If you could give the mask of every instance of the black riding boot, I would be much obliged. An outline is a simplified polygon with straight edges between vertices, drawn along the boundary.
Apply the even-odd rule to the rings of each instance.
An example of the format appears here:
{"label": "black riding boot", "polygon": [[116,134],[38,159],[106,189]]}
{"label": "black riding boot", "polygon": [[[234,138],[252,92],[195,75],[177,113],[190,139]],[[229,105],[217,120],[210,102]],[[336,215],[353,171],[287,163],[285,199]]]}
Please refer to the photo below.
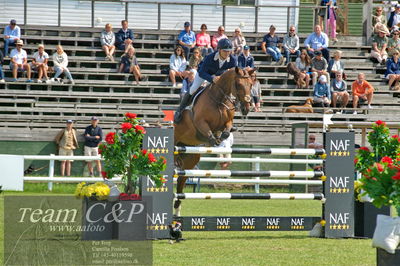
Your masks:
{"label": "black riding boot", "polygon": [[182,98],[182,99],[178,108],[175,113],[174,117],[174,121],[175,123],[179,123],[181,121],[182,117],[182,113],[183,111],[189,103],[191,96],[189,93],[186,93]]}

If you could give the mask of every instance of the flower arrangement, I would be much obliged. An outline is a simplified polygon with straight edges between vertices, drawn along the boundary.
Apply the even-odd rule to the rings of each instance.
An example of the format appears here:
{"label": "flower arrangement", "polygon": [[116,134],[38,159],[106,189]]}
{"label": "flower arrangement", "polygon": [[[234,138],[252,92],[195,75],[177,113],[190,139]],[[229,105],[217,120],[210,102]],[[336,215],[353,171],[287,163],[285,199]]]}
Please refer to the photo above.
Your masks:
{"label": "flower arrangement", "polygon": [[157,186],[161,186],[165,181],[160,173],[166,169],[166,161],[164,157],[157,158],[150,152],[142,148],[142,142],[146,129],[139,124],[136,114],[130,113],[126,113],[123,122],[120,126],[121,130],[117,132],[111,132],[106,135],[105,139],[106,143],[100,144],[99,147],[99,152],[104,159],[104,170],[102,173],[103,178],[111,178],[117,175],[121,176],[125,186],[125,193],[130,194],[134,193],[139,176],[147,176],[153,180]]}
{"label": "flower arrangement", "polygon": [[104,183],[100,182],[96,182],[95,184],[88,184],[84,182],[82,182],[77,185],[75,192],[75,196],[78,198],[85,198],[83,197],[91,198],[95,198],[99,200],[105,200],[107,199],[109,194],[110,194],[110,190],[109,186]]}
{"label": "flower arrangement", "polygon": [[371,146],[372,150],[371,150],[366,147],[362,147],[359,149],[355,159],[355,168],[362,173],[362,177],[355,185],[357,191],[363,190],[364,192],[360,195],[368,195],[373,201],[372,203],[379,208],[385,205],[391,205],[395,206],[397,210],[400,210],[400,141],[399,136],[395,135],[391,136],[389,129],[384,122],[378,120],[373,125],[372,130],[368,135],[368,140]]}

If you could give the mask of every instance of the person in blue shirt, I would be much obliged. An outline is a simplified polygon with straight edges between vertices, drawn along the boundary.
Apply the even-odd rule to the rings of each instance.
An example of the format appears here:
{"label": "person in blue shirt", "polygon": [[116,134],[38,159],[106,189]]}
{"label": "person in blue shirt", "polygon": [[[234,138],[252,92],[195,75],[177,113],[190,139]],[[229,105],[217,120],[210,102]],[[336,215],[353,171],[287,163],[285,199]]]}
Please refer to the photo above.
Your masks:
{"label": "person in blue shirt", "polygon": [[175,123],[179,123],[182,118],[182,112],[190,102],[191,95],[193,95],[202,84],[205,80],[211,83],[217,82],[222,74],[227,70],[237,66],[237,60],[236,56],[232,55],[232,44],[230,40],[225,38],[219,41],[217,47],[217,51],[214,52],[206,56],[200,64],[199,63],[198,71],[188,93],[183,96],[179,107],[178,108],[175,113],[174,119]]}
{"label": "person in blue shirt", "polygon": [[5,54],[4,52],[5,57],[8,57],[9,53],[9,47],[10,45],[15,46],[16,41],[20,40],[21,35],[21,31],[19,26],[16,25],[16,20],[12,19],[9,25],[5,27],[4,33],[4,48]]}
{"label": "person in blue shirt", "polygon": [[327,83],[327,78],[324,74],[319,77],[319,81],[315,84],[313,94],[314,98],[313,100],[315,104],[320,104],[322,108],[323,107],[329,107],[329,106],[331,102],[331,92],[329,87]]}
{"label": "person in blue shirt", "polygon": [[386,63],[386,68],[385,77],[388,81],[388,85],[390,90],[391,88],[393,83],[400,80],[400,67],[399,52],[398,50],[394,50],[396,51],[392,52],[392,58],[388,59]]}
{"label": "person in blue shirt", "polygon": [[191,49],[193,49],[194,48],[196,44],[196,39],[195,34],[192,30],[191,32],[191,26],[190,22],[185,22],[184,25],[184,30],[181,31],[178,37],[178,43],[183,47],[185,54],[186,60],[188,60]]}
{"label": "person in blue shirt", "polygon": [[116,39],[115,43],[119,50],[124,50],[126,54],[131,45],[132,46],[134,38],[134,34],[132,30],[128,28],[128,21],[126,20],[122,20],[121,23],[122,28],[118,31],[116,35]]}
{"label": "person in blue shirt", "polygon": [[250,69],[254,68],[254,59],[252,55],[250,53],[250,49],[248,45],[246,45],[243,47],[243,51],[238,57],[238,67],[243,68],[241,69],[250,68]]}
{"label": "person in blue shirt", "polygon": [[321,27],[320,25],[316,25],[313,33],[308,36],[305,41],[304,44],[310,57],[313,58],[316,51],[321,51],[322,55],[326,59],[328,63],[330,59],[328,47],[329,43],[329,39],[327,35],[323,31],[322,33]]}
{"label": "person in blue shirt", "polygon": [[270,54],[277,63],[278,64],[282,64],[284,63],[284,59],[278,46],[279,44],[280,46],[281,42],[278,36],[277,37],[275,33],[276,27],[272,24],[269,29],[270,32],[264,36],[263,41],[261,45],[261,47],[264,53],[266,53]]}

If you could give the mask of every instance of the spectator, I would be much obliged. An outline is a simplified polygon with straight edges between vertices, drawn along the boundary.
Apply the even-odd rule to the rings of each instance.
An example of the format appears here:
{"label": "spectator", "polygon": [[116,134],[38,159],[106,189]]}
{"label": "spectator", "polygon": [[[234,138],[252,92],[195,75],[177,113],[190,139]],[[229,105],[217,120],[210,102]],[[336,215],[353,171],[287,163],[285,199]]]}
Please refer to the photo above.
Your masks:
{"label": "spectator", "polygon": [[213,52],[213,50],[211,46],[211,40],[210,36],[207,32],[207,26],[206,24],[202,24],[201,27],[201,32],[196,35],[196,46],[200,48],[201,50],[201,54],[203,57]]}
{"label": "spectator", "polygon": [[[302,49],[300,55],[296,60],[296,66],[302,73],[302,77],[301,77],[306,83],[308,89],[309,86],[311,77],[313,74],[313,73],[311,70],[311,63],[312,65],[311,59],[308,55],[306,50],[304,49]],[[317,75],[317,73],[316,73],[313,75]]]}
{"label": "spectator", "polygon": [[55,76],[50,80],[53,82],[63,73],[70,80],[71,84],[74,84],[74,81],[70,72],[68,68],[68,57],[66,53],[64,51],[62,46],[58,44],[57,48],[57,52],[53,54],[53,57],[54,69],[56,72]]}
{"label": "spectator", "polygon": [[[99,121],[97,117],[93,116],[91,119],[91,125],[90,125],[85,129],[84,136],[85,140],[84,145],[84,155],[87,156],[97,156],[99,155],[98,150],[98,146],[99,144],[102,140],[103,136],[101,127],[97,126]],[[89,172],[89,175],[93,177],[94,175],[94,170],[92,165],[92,161],[87,161],[88,168]],[[96,162],[98,173],[101,177],[101,164],[100,160],[96,160],[95,163]]]}
{"label": "spectator", "polygon": [[[61,156],[74,156],[74,153],[73,153],[75,149],[79,148],[79,146],[76,135],[76,131],[73,127],[73,121],[71,120],[67,120],[66,124],[66,128],[62,129],[57,135],[55,139],[57,145],[59,149],[58,149],[60,157]],[[66,172],[67,177],[71,175],[71,164],[72,160],[62,160],[61,163],[61,176],[64,176],[65,172]]]}
{"label": "spectator", "polygon": [[308,148],[317,149],[323,149],[324,147],[322,143],[318,143],[316,140],[316,135],[312,134],[310,134],[308,140],[308,146],[307,146]]}
{"label": "spectator", "polygon": [[[358,76],[357,80],[353,82],[352,86],[353,102],[353,108],[357,108],[358,103],[361,99],[362,102],[367,101],[368,107],[370,110],[372,107],[371,105],[373,97],[374,89],[370,83],[365,80],[365,76],[364,73],[359,73]],[[357,111],[354,111],[353,114],[357,114]]]}
{"label": "spectator", "polygon": [[115,42],[118,49],[126,51],[124,52],[126,53],[129,48],[129,47],[133,45],[134,35],[133,31],[132,30],[128,28],[128,21],[126,20],[122,20],[121,23],[122,28],[117,32],[116,36],[116,40]]}
{"label": "spectator", "polygon": [[106,55],[106,59],[110,60],[110,61],[114,62],[114,57],[113,57],[115,50],[115,35],[113,31],[112,30],[112,26],[109,22],[105,25],[105,29],[102,31],[100,39],[102,47]]}
{"label": "spectator", "polygon": [[336,72],[335,77],[331,82],[332,101],[332,105],[334,109],[335,108],[338,101],[341,103],[341,110],[336,112],[338,113],[336,114],[342,114],[342,110],[347,106],[349,99],[349,94],[347,91],[347,85],[345,81],[344,81],[342,77],[342,73],[339,71],[340,72]]}
{"label": "spectator", "polygon": [[254,108],[255,112],[261,112],[261,110],[260,105],[262,101],[261,98],[261,86],[259,81],[258,81],[255,73],[251,74],[252,82],[251,95],[253,99],[252,106]]}
{"label": "spectator", "polygon": [[185,77],[185,70],[187,66],[187,63],[183,49],[181,46],[177,46],[174,51],[174,54],[171,55],[170,60],[170,67],[169,76],[173,87],[176,87],[176,76],[178,76],[183,80]]}
{"label": "spectator", "polygon": [[392,86],[395,81],[396,81],[396,85],[400,79],[400,69],[399,52],[400,51],[396,50],[392,53],[392,58],[388,59],[386,65],[386,70],[385,77],[388,81],[389,90],[390,89],[392,89]]}
{"label": "spectator", "polygon": [[387,21],[386,16],[387,15],[383,14],[383,9],[380,5],[379,7],[376,7],[375,15],[372,16],[372,19],[373,33],[378,34],[379,30],[381,29],[385,29],[388,34],[389,32],[389,30],[387,28]]}
{"label": "spectator", "polygon": [[400,4],[396,4],[395,6],[395,10],[392,12],[391,13],[387,24],[390,31],[391,31],[397,27],[397,29],[400,22]]}
{"label": "spectator", "polygon": [[127,53],[124,53],[121,57],[120,65],[119,70],[120,73],[133,73],[137,86],[142,78],[140,67],[137,60],[137,59],[135,55],[135,48],[131,47],[129,47]]}
{"label": "spectator", "polygon": [[271,25],[269,29],[269,33],[264,36],[263,41],[261,45],[261,47],[264,53],[266,53],[270,54],[277,63],[278,64],[283,64],[284,62],[284,58],[283,58],[280,50],[277,45],[281,45],[279,37],[275,35],[275,31],[276,29],[274,25]]}
{"label": "spectator", "polygon": [[321,0],[319,4],[322,7],[326,7],[324,8],[319,8],[318,12],[319,26],[322,28],[320,29],[324,28],[324,22],[325,16],[327,12],[327,3],[331,2],[329,1],[331,0]]}
{"label": "spectator", "polygon": [[304,44],[307,49],[309,55],[312,59],[314,56],[315,52],[320,51],[323,55],[327,62],[328,61],[329,61],[330,56],[329,55],[328,44],[329,46],[329,39],[327,35],[321,31],[321,26],[317,25],[314,29],[314,33],[310,34],[306,39],[304,43]]}
{"label": "spectator", "polygon": [[22,49],[23,45],[23,41],[21,40],[17,40],[16,43],[16,48],[11,51],[10,58],[11,56],[10,68],[12,71],[13,77],[13,81],[17,81],[17,75],[18,71],[27,71],[27,78],[28,78],[27,82],[32,82],[31,77],[31,70],[30,66],[27,62],[27,55],[26,50]]}
{"label": "spectator", "polygon": [[233,52],[234,54],[239,55],[242,53],[243,49],[243,48],[246,44],[246,40],[245,40],[244,36],[243,36],[240,28],[236,28],[235,30],[235,34],[232,40]]}
{"label": "spectator", "polygon": [[[231,154],[230,153],[226,154],[220,154],[219,157],[221,158],[225,158],[228,160],[224,162],[220,162],[221,171],[222,170],[227,170],[232,163],[233,162],[229,161],[231,158]],[[232,147],[234,142],[234,138],[232,133],[230,133],[229,137],[221,142],[217,147],[224,148],[230,148]]]}
{"label": "spectator", "polygon": [[296,56],[296,60],[300,55],[299,44],[299,38],[296,33],[296,29],[295,26],[291,25],[289,29],[289,33],[284,37],[283,42],[284,51],[286,59],[286,65],[290,60],[290,55],[294,55]]}
{"label": "spectator", "polygon": [[388,41],[387,48],[388,56],[392,56],[392,55],[394,51],[398,51],[400,49],[400,45],[399,30],[394,30],[392,34],[392,38],[389,38]]}
{"label": "spectator", "polygon": [[225,31],[224,26],[219,26],[218,28],[218,32],[213,35],[212,40],[212,48],[215,50],[213,51],[217,50],[217,47],[220,40],[223,39],[227,38],[226,34],[225,36]]}
{"label": "spectator", "polygon": [[189,64],[189,68],[197,70],[199,65],[203,58],[200,52],[200,50],[199,48],[195,48],[194,47],[192,56],[190,57]]}
{"label": "spectator", "polygon": [[49,56],[44,50],[44,45],[40,44],[38,46],[38,51],[33,54],[33,60],[31,64],[32,66],[32,70],[37,70],[38,74],[38,77],[37,82],[42,84],[42,80],[43,76],[47,81],[49,79],[47,74],[48,68],[48,64]]}
{"label": "spectator", "polygon": [[371,57],[376,59],[380,64],[385,64],[388,55],[387,54],[386,50],[388,42],[388,38],[385,35],[385,31],[381,30],[380,29],[379,33],[372,38],[372,44]]}
{"label": "spectator", "polygon": [[336,2],[338,1],[334,0],[322,0],[325,2],[327,1],[326,5],[328,9],[327,12],[327,24],[325,30],[326,33],[330,35],[331,39],[333,42],[337,42],[338,41],[336,37],[336,13],[335,11],[337,3]]}
{"label": "spectator", "polygon": [[4,57],[2,52],[0,50],[0,83],[5,83],[4,76],[3,67],[4,61]]}
{"label": "spectator", "polygon": [[329,106],[331,102],[331,94],[329,86],[327,84],[327,78],[325,75],[321,75],[317,84],[316,85],[315,83],[313,97],[314,95],[314,104],[320,104],[322,108],[323,107],[329,107]]}
{"label": "spectator", "polygon": [[195,47],[196,43],[196,37],[194,32],[192,31],[191,30],[191,26],[190,22],[185,22],[184,25],[184,30],[182,30],[178,37],[178,42],[182,47],[184,49],[186,61],[187,60],[189,59],[190,51]]}
{"label": "spectator", "polygon": [[344,62],[340,60],[342,55],[342,51],[338,50],[337,50],[333,53],[333,57],[329,62],[328,67],[328,71],[330,74],[330,78],[332,78],[332,79],[336,77],[336,73],[340,72],[342,75],[343,79],[346,79],[346,76],[344,72]]}
{"label": "spectator", "polygon": [[328,64],[325,58],[322,57],[322,53],[320,51],[316,51],[315,53],[315,57],[311,60],[312,64],[312,69],[313,75],[312,73],[313,79],[313,85],[314,87],[318,79],[323,75],[326,76],[326,77],[329,82],[329,74],[327,71]]}
{"label": "spectator", "polygon": [[4,33],[4,45],[5,57],[8,57],[9,54],[8,49],[9,51],[9,46],[14,46],[18,40],[20,40],[21,35],[21,31],[19,26],[16,25],[16,20],[14,19],[12,19],[9,25],[5,27]]}
{"label": "spectator", "polygon": [[253,69],[254,67],[254,59],[252,55],[250,53],[250,49],[248,45],[245,45],[243,49],[243,52],[239,55],[238,60],[238,67],[242,68],[243,69]]}
{"label": "spectator", "polygon": [[195,76],[197,72],[195,69],[191,69],[186,76],[186,77],[183,81],[183,83],[180,94],[180,98],[182,99],[185,94],[188,93],[190,88],[193,83]]}

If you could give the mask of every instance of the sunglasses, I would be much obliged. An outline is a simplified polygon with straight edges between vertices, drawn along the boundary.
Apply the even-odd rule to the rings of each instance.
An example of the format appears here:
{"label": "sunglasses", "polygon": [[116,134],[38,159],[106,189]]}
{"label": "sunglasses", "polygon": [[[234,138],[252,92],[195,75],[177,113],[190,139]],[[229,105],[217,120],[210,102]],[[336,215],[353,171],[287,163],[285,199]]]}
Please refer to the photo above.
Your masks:
{"label": "sunglasses", "polygon": [[294,32],[296,30],[290,30],[290,32]]}

